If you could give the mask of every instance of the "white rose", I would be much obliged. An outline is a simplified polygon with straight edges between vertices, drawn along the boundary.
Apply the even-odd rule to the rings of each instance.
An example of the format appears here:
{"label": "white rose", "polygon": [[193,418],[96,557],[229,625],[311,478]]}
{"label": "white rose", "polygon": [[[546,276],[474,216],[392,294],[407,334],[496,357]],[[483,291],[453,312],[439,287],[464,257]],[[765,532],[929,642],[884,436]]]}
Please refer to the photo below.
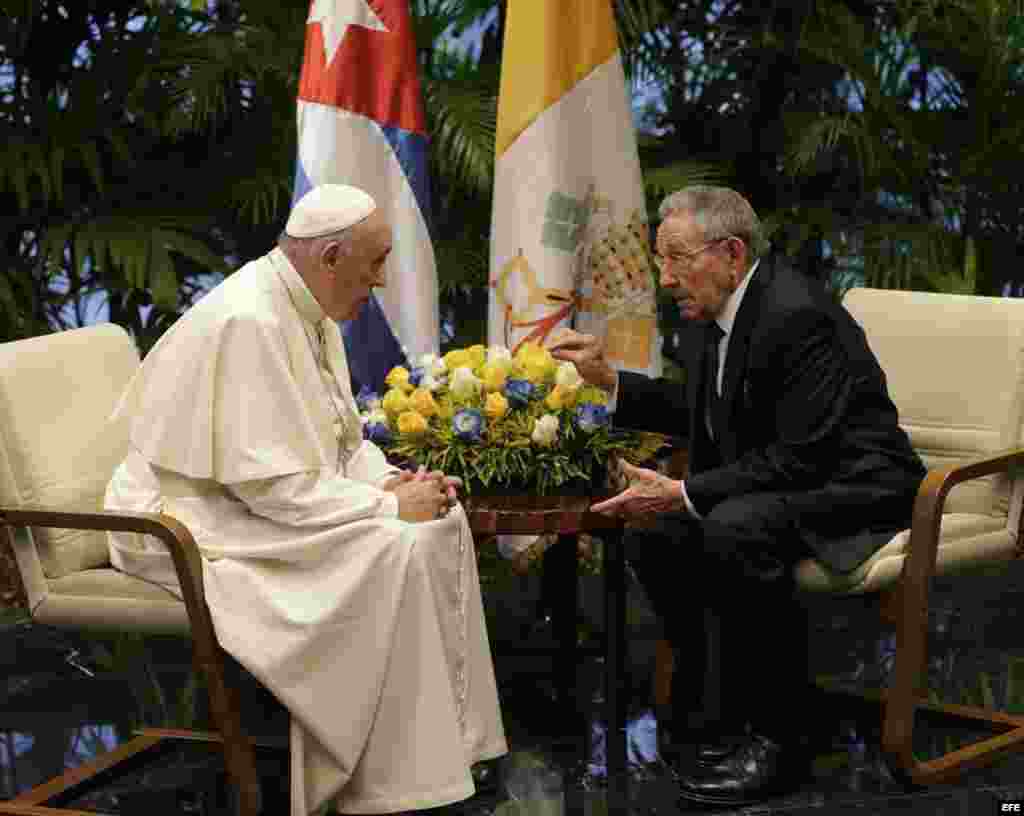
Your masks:
{"label": "white rose", "polygon": [[424,371],[425,375],[431,375],[438,377],[444,374],[447,369],[443,359],[436,354],[432,353],[424,353],[419,359],[419,365]]}
{"label": "white rose", "polygon": [[482,385],[481,380],[473,374],[471,368],[467,367],[458,367],[453,374],[449,386],[449,391],[455,399],[464,400],[473,396],[481,391]]}
{"label": "white rose", "polygon": [[570,361],[562,361],[557,367],[555,377],[555,383],[569,389],[576,389],[582,385],[583,381],[574,363]]}
{"label": "white rose", "polygon": [[531,436],[531,439],[539,445],[550,446],[554,444],[557,434],[559,423],[557,416],[550,414],[546,414],[536,420]]}
{"label": "white rose", "polygon": [[511,352],[507,347],[500,345],[492,345],[487,350],[487,362],[510,361],[512,360],[512,356]]}

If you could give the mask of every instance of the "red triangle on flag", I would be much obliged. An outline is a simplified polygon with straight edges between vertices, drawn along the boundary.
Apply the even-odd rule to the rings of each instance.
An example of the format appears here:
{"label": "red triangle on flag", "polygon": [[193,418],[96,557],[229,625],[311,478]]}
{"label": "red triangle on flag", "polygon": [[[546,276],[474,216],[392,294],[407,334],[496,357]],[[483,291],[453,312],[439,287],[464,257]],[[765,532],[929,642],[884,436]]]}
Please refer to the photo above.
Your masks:
{"label": "red triangle on flag", "polygon": [[417,134],[426,135],[425,118],[421,107],[416,48],[406,0],[363,0],[374,10],[388,31],[377,31],[358,25],[348,26],[333,58],[328,65],[322,26],[319,21],[308,24],[304,58],[298,94],[299,99],[336,107],[368,117],[384,127],[395,127]]}

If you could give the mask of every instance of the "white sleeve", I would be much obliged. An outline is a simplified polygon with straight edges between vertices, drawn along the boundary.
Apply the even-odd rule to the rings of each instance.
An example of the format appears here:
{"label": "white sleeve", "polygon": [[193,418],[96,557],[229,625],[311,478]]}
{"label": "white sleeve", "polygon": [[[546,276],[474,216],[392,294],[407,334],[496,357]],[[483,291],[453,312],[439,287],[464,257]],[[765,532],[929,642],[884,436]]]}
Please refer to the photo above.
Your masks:
{"label": "white sleeve", "polygon": [[389,464],[383,452],[378,446],[368,440],[364,440],[346,463],[345,469],[347,477],[374,485],[378,485],[400,473],[399,469]]}
{"label": "white sleeve", "polygon": [[227,485],[228,490],[247,505],[253,513],[280,523],[298,527],[335,526],[375,517],[398,518],[398,497],[366,483],[323,471],[306,471],[267,479],[251,480]]}

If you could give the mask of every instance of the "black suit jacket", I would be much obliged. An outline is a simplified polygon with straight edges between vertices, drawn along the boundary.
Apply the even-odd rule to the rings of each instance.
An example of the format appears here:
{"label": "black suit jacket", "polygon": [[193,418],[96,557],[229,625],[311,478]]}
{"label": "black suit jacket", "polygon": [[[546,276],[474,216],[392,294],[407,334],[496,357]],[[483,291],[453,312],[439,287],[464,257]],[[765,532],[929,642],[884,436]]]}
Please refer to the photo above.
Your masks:
{"label": "black suit jacket", "polygon": [[793,270],[779,258],[762,259],[743,298],[728,342],[715,442],[706,434],[703,403],[703,323],[687,325],[682,338],[687,376],[685,386],[627,373],[621,375],[615,423],[619,426],[675,433],[687,428],[691,447],[686,490],[697,511],[705,516],[722,500],[760,492],[784,492],[794,513],[797,535],[831,569],[845,573],[857,567],[899,530],[909,526],[913,499],[926,470],[897,422],[897,411],[888,394],[885,377],[858,324],[820,285]]}

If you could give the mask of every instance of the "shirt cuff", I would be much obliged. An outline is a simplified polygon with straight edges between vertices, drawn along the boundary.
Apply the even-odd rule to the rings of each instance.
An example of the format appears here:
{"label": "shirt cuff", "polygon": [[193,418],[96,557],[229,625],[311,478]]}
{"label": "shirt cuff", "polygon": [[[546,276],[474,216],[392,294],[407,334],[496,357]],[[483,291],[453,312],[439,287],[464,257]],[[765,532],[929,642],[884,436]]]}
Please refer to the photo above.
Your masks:
{"label": "shirt cuff", "polygon": [[698,520],[702,519],[702,516],[697,512],[688,495],[686,488],[685,480],[680,480],[682,499],[688,514]]}
{"label": "shirt cuff", "polygon": [[614,413],[617,406],[617,399],[619,387],[619,373],[617,372],[614,386],[609,393],[609,399],[606,407],[609,413]]}

